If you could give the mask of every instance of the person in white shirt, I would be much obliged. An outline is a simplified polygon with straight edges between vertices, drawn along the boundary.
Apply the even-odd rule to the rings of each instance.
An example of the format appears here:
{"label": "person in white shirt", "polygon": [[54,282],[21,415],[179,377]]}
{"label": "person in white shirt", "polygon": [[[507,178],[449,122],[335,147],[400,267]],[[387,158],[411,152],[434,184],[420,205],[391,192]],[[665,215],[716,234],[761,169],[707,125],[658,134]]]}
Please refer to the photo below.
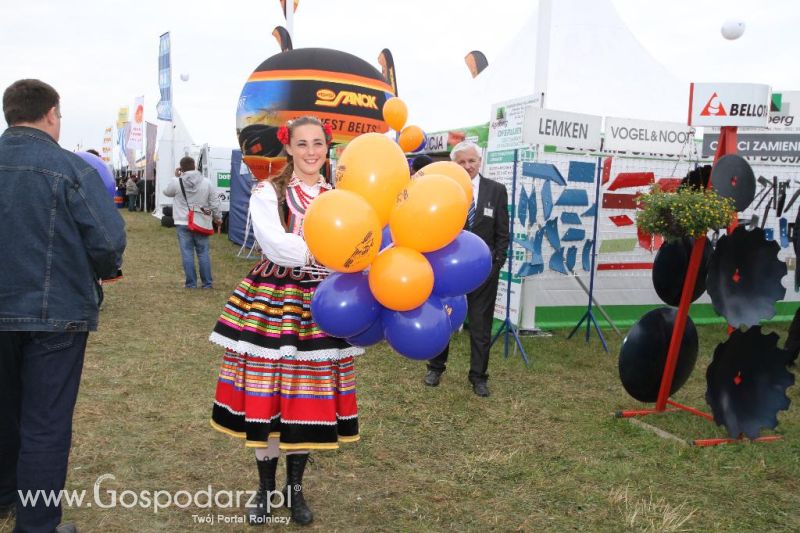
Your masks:
{"label": "person in white shirt", "polygon": [[313,199],[331,188],[320,172],[326,161],[332,132],[315,117],[300,117],[278,130],[278,137],[285,146],[288,162],[283,174],[271,181],[261,181],[253,189],[250,206],[255,236],[265,257],[250,271],[231,296],[209,339],[225,348],[212,414],[212,427],[224,433],[246,439],[246,446],[255,448],[259,479],[257,506],[248,510],[250,524],[266,523],[273,505],[271,494],[275,489],[275,471],[281,450],[287,454],[287,499],[290,503],[293,521],[307,525],[314,518],[303,497],[302,478],[309,451],[338,449],[339,443],[359,440],[353,359],[364,350],[349,345],[344,340],[327,336],[318,328],[311,315],[311,300],[320,281],[322,268],[316,265],[303,237],[303,222],[306,209]]}

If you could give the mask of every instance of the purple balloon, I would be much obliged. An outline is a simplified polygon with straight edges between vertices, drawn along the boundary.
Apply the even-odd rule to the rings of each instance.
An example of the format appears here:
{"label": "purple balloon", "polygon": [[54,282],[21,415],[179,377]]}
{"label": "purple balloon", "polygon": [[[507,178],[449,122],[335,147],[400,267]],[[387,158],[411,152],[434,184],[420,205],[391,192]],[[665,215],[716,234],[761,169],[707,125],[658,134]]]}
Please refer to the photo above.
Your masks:
{"label": "purple balloon", "polygon": [[452,333],[457,332],[466,318],[467,314],[467,299],[466,295],[459,295],[461,296],[445,297],[440,299],[445,308],[445,310],[448,314]]}
{"label": "purple balloon", "polygon": [[413,152],[418,152],[425,148],[426,145],[428,140],[427,136],[428,135],[423,132],[423,138],[420,145],[415,149],[414,148]]}
{"label": "purple balloon", "polygon": [[416,360],[428,360],[441,353],[448,344],[451,333],[451,326],[449,318],[440,299],[433,295],[419,307],[408,311],[397,311],[385,309],[381,313],[384,329],[384,336],[393,349],[405,357]]}
{"label": "purple balloon", "polygon": [[352,337],[345,339],[349,344],[354,346],[365,347],[371,346],[384,340],[383,324],[380,316],[374,323],[361,333]]}
{"label": "purple balloon", "polygon": [[96,170],[100,176],[108,192],[112,199],[115,197],[117,191],[115,181],[106,163],[100,158],[89,152],[76,152],[77,155]]}
{"label": "purple balloon", "polygon": [[320,283],[312,299],[311,306],[312,317],[319,327],[330,336],[345,338],[352,337],[363,332],[373,324],[379,315],[381,307],[373,296],[369,288],[367,272],[355,273],[334,273]]}
{"label": "purple balloon", "polygon": [[443,297],[462,295],[473,291],[483,284],[491,272],[492,266],[492,256],[488,246],[479,236],[464,230],[448,245],[438,250],[423,254],[427,258],[433,269],[434,275],[434,281],[433,294]]}
{"label": "purple balloon", "polygon": [[393,240],[390,229],[389,224],[383,228],[382,233],[382,238],[381,243],[380,250],[383,250],[393,244]]}

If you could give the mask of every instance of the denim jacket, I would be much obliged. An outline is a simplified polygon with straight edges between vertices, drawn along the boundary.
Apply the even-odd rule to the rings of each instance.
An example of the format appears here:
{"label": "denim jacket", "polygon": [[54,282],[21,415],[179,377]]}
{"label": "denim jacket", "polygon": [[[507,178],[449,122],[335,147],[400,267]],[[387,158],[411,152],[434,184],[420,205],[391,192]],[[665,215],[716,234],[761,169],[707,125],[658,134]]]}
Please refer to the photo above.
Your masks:
{"label": "denim jacket", "polygon": [[124,224],[98,173],[78,156],[63,149],[45,132],[33,128],[19,126],[8,128],[0,137],[0,331],[96,331],[98,321],[99,279],[114,277],[119,268],[126,243]]}

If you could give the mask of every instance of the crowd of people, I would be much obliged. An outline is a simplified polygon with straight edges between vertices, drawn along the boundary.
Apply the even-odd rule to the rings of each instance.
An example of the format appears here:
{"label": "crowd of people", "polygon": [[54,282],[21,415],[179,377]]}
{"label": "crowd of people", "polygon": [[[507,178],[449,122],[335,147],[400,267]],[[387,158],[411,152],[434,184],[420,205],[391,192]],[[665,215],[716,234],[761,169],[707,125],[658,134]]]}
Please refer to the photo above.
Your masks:
{"label": "crowd of people", "polygon": [[[60,490],[64,487],[71,440],[71,425],[88,333],[96,330],[103,279],[113,278],[119,270],[126,243],[124,223],[95,170],[77,156],[57,146],[61,122],[59,95],[52,87],[38,80],[19,80],[5,90],[2,107],[9,127],[0,138],[0,200],[0,211],[7,222],[0,234],[0,247],[10,253],[11,273],[0,281],[0,479],[0,515],[16,514],[16,532],[76,532],[73,524],[61,524],[61,507],[45,503],[23,504],[18,494],[26,490]],[[292,119],[277,132],[289,164],[278,178],[256,183],[249,202],[253,228],[263,256],[234,289],[208,338],[223,349],[211,411],[211,427],[254,448],[258,482],[256,504],[246,510],[249,523],[256,525],[269,522],[277,490],[276,473],[280,456],[285,454],[286,478],[281,498],[298,525],[313,522],[313,514],[307,502],[302,480],[311,450],[337,450],[341,444],[360,440],[354,358],[365,350],[323,333],[313,319],[310,301],[327,271],[316,261],[303,238],[303,221],[310,202],[333,187],[322,174],[332,139],[331,129],[314,116]],[[474,201],[464,228],[484,238],[492,252],[494,268],[488,282],[467,296],[471,343],[471,367],[467,377],[476,396],[488,397],[488,340],[499,271],[505,260],[509,241],[506,188],[480,175],[481,149],[467,140],[454,147],[451,157],[471,175]],[[173,213],[187,288],[196,288],[195,254],[198,260],[202,288],[213,287],[207,238],[196,218],[206,216],[220,224],[219,200],[208,180],[195,170],[195,160],[186,156],[162,192],[173,199]],[[132,211],[139,205],[141,176],[125,175],[118,181]],[[438,386],[448,357],[447,350],[429,363],[424,384]]]}
{"label": "crowd of people", "polygon": [[144,179],[144,171],[140,170],[138,171],[118,171],[115,180],[117,192],[117,196],[122,199],[122,207],[126,207],[130,211],[153,211],[155,204],[155,179]]}

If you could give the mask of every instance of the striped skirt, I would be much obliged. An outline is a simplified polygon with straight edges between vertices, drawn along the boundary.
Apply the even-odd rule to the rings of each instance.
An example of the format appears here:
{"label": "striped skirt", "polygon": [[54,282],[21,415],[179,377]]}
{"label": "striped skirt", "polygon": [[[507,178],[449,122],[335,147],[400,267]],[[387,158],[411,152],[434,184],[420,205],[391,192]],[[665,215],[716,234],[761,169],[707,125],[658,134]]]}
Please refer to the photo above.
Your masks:
{"label": "striped skirt", "polygon": [[218,379],[211,423],[216,430],[245,439],[247,447],[265,447],[269,437],[278,437],[283,450],[310,449],[337,449],[340,442],[358,441],[358,419],[353,358],[364,350],[349,345],[343,340],[325,335],[311,318],[310,303],[320,279],[294,269],[278,266],[266,260],[258,264],[242,281],[230,297],[209,339],[224,347],[225,351]]}

